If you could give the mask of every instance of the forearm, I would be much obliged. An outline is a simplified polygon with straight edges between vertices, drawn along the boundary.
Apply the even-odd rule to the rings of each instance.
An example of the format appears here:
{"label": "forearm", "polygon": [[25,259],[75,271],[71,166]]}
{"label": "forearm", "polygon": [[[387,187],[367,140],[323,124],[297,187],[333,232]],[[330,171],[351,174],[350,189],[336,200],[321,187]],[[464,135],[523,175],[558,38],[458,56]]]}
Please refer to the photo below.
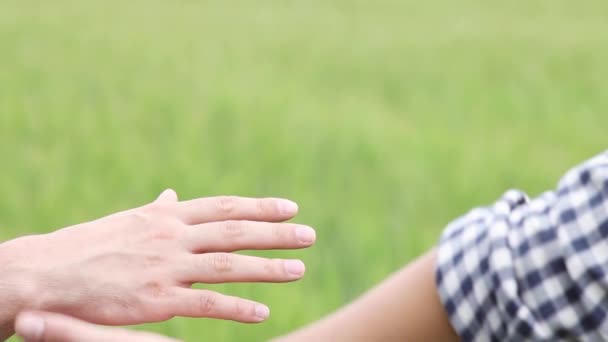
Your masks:
{"label": "forearm", "polygon": [[274,342],[325,341],[394,341],[398,340],[415,341],[454,341],[458,340],[448,321],[436,291],[434,275],[436,252],[433,250],[410,264],[400,271],[393,275],[353,303],[324,319],[289,335],[278,339]]}

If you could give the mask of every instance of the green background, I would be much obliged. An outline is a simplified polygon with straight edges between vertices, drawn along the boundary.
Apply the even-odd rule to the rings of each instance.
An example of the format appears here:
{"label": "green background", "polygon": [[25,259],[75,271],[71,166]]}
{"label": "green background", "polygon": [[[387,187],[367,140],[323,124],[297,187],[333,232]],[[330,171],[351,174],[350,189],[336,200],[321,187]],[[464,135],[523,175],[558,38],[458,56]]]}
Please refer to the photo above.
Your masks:
{"label": "green background", "polygon": [[264,340],[289,331],[336,309],[435,244],[444,225],[474,206],[491,202],[509,188],[520,188],[533,195],[553,187],[565,170],[605,149],[608,124],[608,4],[605,0],[589,1],[308,1],[129,1],[3,0],[0,6],[0,239],[48,231],[149,202],[165,187],[174,187],[182,198],[227,194],[288,197],[300,203],[301,215],[295,220],[316,227],[319,241],[311,250],[261,253],[265,255],[302,258],[309,267],[304,281],[284,285],[257,284],[214,286],[210,288],[259,300],[271,306],[271,319],[260,326],[208,320],[180,319],[144,327],[192,341]]}

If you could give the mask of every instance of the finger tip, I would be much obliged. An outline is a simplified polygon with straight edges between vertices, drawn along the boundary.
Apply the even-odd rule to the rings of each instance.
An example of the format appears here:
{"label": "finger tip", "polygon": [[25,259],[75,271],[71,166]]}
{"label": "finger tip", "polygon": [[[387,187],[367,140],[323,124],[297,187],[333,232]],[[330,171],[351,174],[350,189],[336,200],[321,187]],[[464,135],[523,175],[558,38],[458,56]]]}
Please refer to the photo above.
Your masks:
{"label": "finger tip", "polygon": [[255,317],[257,322],[262,322],[266,320],[267,320],[270,315],[270,310],[267,305],[260,304],[256,304],[255,307]]}
{"label": "finger tip", "polygon": [[19,314],[15,322],[15,330],[18,336],[22,337],[27,341],[40,341],[44,332],[45,324],[44,320],[41,316],[31,312],[25,312],[20,314]]}
{"label": "finger tip", "polygon": [[168,188],[164,190],[163,193],[168,196],[177,200],[178,199],[178,195],[176,191],[175,190],[171,188]]}
{"label": "finger tip", "polygon": [[300,242],[301,243],[306,246],[309,246],[315,243],[316,239],[316,232],[313,228],[306,226],[301,226],[296,228],[295,233],[296,237]]}
{"label": "finger tip", "polygon": [[304,262],[298,259],[293,259],[291,260],[285,260],[284,264],[285,270],[287,273],[292,279],[293,280],[297,280],[303,277],[305,273],[306,269]]}
{"label": "finger tip", "polygon": [[290,200],[284,199],[280,199],[277,204],[278,208],[280,214],[285,216],[292,217],[296,215],[298,213],[299,207],[297,203]]}
{"label": "finger tip", "polygon": [[171,189],[172,188],[167,188],[158,196],[157,201],[165,202],[174,202],[178,201],[178,196],[175,190]]}

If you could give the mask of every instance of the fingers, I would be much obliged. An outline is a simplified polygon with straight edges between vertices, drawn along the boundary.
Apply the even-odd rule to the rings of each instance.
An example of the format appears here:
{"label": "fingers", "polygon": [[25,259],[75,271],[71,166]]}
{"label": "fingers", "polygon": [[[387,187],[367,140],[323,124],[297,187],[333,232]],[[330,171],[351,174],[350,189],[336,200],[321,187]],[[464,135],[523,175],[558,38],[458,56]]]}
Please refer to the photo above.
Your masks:
{"label": "fingers", "polygon": [[137,332],[124,329],[103,327],[95,325],[66,316],[54,313],[34,312],[27,312],[19,315],[16,320],[15,327],[16,333],[20,336],[27,342],[76,342],[80,341],[97,342],[119,342],[123,341],[142,342],[176,342],[176,340],[158,335]]}
{"label": "fingers", "polygon": [[314,229],[301,225],[282,223],[272,223],[249,221],[224,221],[192,226],[188,227],[183,239],[183,244],[194,253],[213,252],[229,252],[241,250],[293,249],[309,247],[314,243],[316,236]]}
{"label": "fingers", "polygon": [[175,316],[196,317],[202,317],[229,320],[246,323],[258,323],[267,319],[270,313],[268,307],[262,304],[236,297],[224,295],[213,291],[184,288],[179,288],[171,300],[171,304]]}
{"label": "fingers", "polygon": [[280,222],[290,219],[296,215],[298,210],[297,204],[289,200],[269,198],[259,199],[228,196],[203,198],[180,202],[175,207],[175,211],[180,219],[189,224],[197,224],[229,220],[246,220],[261,221]]}
{"label": "fingers", "polygon": [[177,202],[178,200],[178,196],[176,192],[174,190],[170,189],[165,189],[159,196],[155,201],[156,203],[163,202]]}
{"label": "fingers", "polygon": [[277,283],[294,281],[302,278],[305,272],[305,266],[303,262],[299,260],[269,259],[229,253],[208,253],[197,255],[188,255],[185,260],[181,265],[182,269],[180,277],[183,282],[191,283],[206,283],[210,284],[215,283],[238,282],[272,282]]}

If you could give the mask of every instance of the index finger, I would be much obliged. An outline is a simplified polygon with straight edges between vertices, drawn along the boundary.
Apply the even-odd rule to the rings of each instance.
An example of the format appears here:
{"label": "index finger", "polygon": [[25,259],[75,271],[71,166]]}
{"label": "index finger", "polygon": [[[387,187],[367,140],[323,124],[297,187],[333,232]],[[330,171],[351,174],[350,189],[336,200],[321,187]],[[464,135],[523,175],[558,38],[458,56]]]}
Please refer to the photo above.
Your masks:
{"label": "index finger", "polygon": [[184,222],[188,224],[198,224],[210,222],[216,222],[228,220],[246,220],[255,221],[278,222],[289,220],[297,214],[298,210],[298,205],[290,200],[275,198],[250,198],[231,196],[221,196],[217,197],[201,198],[176,203],[174,208],[177,216]]}

